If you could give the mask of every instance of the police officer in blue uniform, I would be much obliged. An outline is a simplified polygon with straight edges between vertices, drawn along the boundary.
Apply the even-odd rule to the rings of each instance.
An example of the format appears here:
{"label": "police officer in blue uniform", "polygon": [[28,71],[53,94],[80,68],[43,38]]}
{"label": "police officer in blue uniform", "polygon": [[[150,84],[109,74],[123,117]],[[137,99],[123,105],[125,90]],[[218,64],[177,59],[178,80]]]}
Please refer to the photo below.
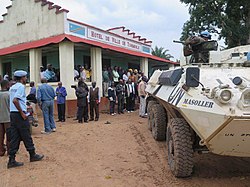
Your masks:
{"label": "police officer in blue uniform", "polygon": [[26,101],[25,86],[27,78],[27,72],[20,70],[14,72],[14,76],[16,80],[16,84],[13,85],[10,89],[10,119],[11,123],[10,132],[10,142],[9,157],[9,161],[7,167],[8,168],[23,166],[23,162],[17,162],[15,159],[16,154],[19,148],[20,142],[23,141],[27,151],[29,152],[30,156],[30,162],[39,161],[43,159],[44,155],[42,155],[36,154],[35,149],[31,135],[29,126],[27,109],[26,106]]}

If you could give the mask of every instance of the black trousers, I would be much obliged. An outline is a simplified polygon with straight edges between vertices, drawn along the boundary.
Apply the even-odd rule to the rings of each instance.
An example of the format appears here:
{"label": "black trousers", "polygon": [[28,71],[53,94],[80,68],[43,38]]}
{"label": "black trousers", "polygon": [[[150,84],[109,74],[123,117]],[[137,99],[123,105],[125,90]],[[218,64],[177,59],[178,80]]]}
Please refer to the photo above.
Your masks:
{"label": "black trousers", "polygon": [[129,97],[127,97],[126,103],[126,107],[127,111],[134,111],[135,103],[135,96],[132,94],[131,93]]}
{"label": "black trousers", "polygon": [[[80,112],[80,107],[77,107],[76,115],[76,119],[80,120],[79,119],[80,114],[81,110]],[[88,116],[89,110],[87,106],[85,109],[87,114],[85,115],[87,115],[87,119],[89,119],[89,114]]]}
{"label": "black trousers", "polygon": [[[77,107],[76,119],[79,120],[79,116],[81,115],[79,115],[81,111],[79,111],[83,109],[80,109],[80,107]],[[85,106],[87,107],[83,107],[85,108],[82,110],[86,111],[86,115],[87,121],[89,119],[88,112],[88,106]],[[83,115],[82,114],[82,116],[83,116]],[[82,118],[81,117],[81,119],[82,119]]]}
{"label": "black trousers", "polygon": [[87,108],[89,107],[86,106],[80,106],[82,107],[78,107],[78,120],[81,121],[82,121],[82,119],[83,117],[85,122],[86,121],[88,120],[88,112]]}
{"label": "black trousers", "polygon": [[113,114],[114,112],[115,106],[115,102],[114,101],[110,101],[110,114]]}
{"label": "black trousers", "polygon": [[30,127],[28,119],[24,120],[19,112],[11,112],[10,115],[11,125],[9,130],[10,134],[10,146],[9,153],[10,157],[15,157],[15,155],[19,149],[20,143],[22,140],[24,144],[27,151],[31,153],[35,151],[34,143],[33,142],[30,131]]}
{"label": "black trousers", "polygon": [[58,112],[58,119],[61,121],[65,121],[65,103],[63,104],[57,104]]}
{"label": "black trousers", "polygon": [[76,119],[78,120],[79,118],[79,107],[77,107]]}
{"label": "black trousers", "polygon": [[99,103],[98,105],[96,101],[90,101],[90,119],[93,120],[94,118],[94,110],[95,112],[95,119],[99,119]]}
{"label": "black trousers", "polygon": [[124,106],[124,96],[123,95],[119,95],[118,98],[118,113],[119,113],[123,112]]}

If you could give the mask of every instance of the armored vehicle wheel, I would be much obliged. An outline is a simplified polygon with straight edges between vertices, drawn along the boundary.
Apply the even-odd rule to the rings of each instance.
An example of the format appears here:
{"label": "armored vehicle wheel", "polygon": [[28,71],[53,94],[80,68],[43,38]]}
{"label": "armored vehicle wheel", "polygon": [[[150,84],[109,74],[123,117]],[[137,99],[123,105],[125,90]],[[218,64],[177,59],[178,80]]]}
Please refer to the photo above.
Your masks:
{"label": "armored vehicle wheel", "polygon": [[188,177],[191,175],[193,168],[193,151],[192,144],[190,127],[189,126],[185,120],[181,118],[174,118],[176,119],[171,119],[171,120],[167,128],[167,139],[168,159],[168,163],[173,174],[177,177]]}
{"label": "armored vehicle wheel", "polygon": [[157,104],[153,105],[150,113],[150,117],[152,120],[152,134],[154,139],[158,141],[162,141],[166,140],[166,123],[167,125],[166,118],[166,114],[164,109],[160,104]]}
{"label": "armored vehicle wheel", "polygon": [[149,101],[147,107],[148,121],[148,128],[151,132],[152,130],[152,120],[153,120],[151,115],[150,115],[152,112],[152,106],[156,104],[157,104],[157,102],[152,100],[153,101]]}

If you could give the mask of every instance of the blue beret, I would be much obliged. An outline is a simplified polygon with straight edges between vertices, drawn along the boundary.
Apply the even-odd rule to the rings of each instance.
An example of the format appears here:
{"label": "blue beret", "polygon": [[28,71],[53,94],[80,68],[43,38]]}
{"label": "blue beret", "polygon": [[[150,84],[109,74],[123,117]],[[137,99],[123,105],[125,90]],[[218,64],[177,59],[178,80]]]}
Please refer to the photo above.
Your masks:
{"label": "blue beret", "polygon": [[22,70],[17,70],[19,71],[15,71],[14,74],[15,77],[22,77],[27,75],[27,72]]}

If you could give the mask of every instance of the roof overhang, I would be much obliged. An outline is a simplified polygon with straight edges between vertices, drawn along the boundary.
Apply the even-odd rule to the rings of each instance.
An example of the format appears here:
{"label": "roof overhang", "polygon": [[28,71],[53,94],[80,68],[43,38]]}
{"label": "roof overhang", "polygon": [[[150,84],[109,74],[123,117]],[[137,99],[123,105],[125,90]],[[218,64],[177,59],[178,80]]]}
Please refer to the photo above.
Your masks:
{"label": "roof overhang", "polygon": [[95,41],[89,40],[82,38],[66,34],[62,34],[60,35],[59,35],[35,41],[20,44],[5,48],[0,49],[0,56],[6,55],[19,52],[22,51],[45,46],[51,44],[56,44],[61,42],[65,40],[68,40],[75,43],[84,43],[95,46],[100,47],[104,49],[107,49],[122,53],[123,53],[135,56],[147,58],[158,61],[173,64],[177,64],[177,63],[172,61],[160,58],[152,55],[130,50],[110,45]]}

